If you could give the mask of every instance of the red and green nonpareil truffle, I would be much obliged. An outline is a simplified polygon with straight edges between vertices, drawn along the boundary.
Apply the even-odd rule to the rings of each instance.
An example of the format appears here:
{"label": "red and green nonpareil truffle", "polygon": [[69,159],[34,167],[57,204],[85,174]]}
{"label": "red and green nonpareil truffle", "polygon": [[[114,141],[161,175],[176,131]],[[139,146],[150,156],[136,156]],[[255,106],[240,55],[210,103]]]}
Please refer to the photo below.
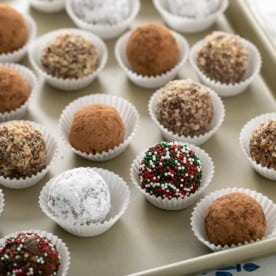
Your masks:
{"label": "red and green nonpareil truffle", "polygon": [[20,276],[35,275],[52,276],[57,275],[58,270],[60,265],[60,257],[55,245],[51,241],[46,238],[39,235],[35,233],[27,232],[19,233],[14,236],[7,239],[2,246],[0,250],[0,275]]}
{"label": "red and green nonpareil truffle", "polygon": [[139,178],[141,187],[148,193],[157,197],[161,197],[162,199],[183,198],[187,197],[196,192],[200,188],[202,177],[202,166],[200,160],[192,149],[186,144],[174,142],[162,142],[150,148],[145,152],[144,157],[139,166]]}

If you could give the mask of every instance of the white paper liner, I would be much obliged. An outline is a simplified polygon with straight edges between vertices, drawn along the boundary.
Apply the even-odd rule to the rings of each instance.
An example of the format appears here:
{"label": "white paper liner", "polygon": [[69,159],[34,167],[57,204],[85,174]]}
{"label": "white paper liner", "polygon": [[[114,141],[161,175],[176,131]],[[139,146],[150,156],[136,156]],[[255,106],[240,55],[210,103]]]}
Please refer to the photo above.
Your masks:
{"label": "white paper liner", "polygon": [[75,225],[72,223],[67,222],[54,216],[51,212],[48,207],[48,197],[49,189],[51,184],[51,180],[44,186],[40,194],[39,199],[39,204],[44,214],[57,223],[61,227],[65,230],[74,235],[84,237],[90,237],[102,234],[111,228],[125,212],[128,206],[130,198],[130,192],[128,187],[125,181],[118,175],[108,170],[103,169],[99,168],[91,168],[96,172],[104,179],[108,186],[110,191],[111,199],[111,209],[104,220],[98,223],[92,223],[88,225]]}
{"label": "white paper liner", "polygon": [[250,146],[249,148],[251,138],[254,130],[258,128],[262,123],[272,120],[276,120],[276,112],[272,113],[269,113],[260,115],[252,119],[248,122],[245,125],[241,130],[239,140],[240,146],[245,155],[248,159],[251,165],[256,172],[265,177],[271,180],[272,180],[276,181],[276,171],[272,168],[268,168],[264,167],[251,158],[250,151]]}
{"label": "white paper liner", "polygon": [[65,1],[67,0],[55,0],[51,2],[47,1],[37,0],[30,0],[30,3],[33,8],[41,12],[46,13],[53,13],[58,12],[64,10],[65,6]]}
{"label": "white paper liner", "polygon": [[20,106],[14,110],[12,110],[8,112],[0,112],[0,122],[17,119],[22,119],[25,115],[28,109],[28,107],[35,93],[37,92],[38,88],[38,82],[35,75],[34,74],[30,69],[24,66],[16,64],[8,63],[0,63],[0,67],[7,67],[12,69],[18,72],[29,86],[30,88],[30,94],[27,100]]}
{"label": "white paper liner", "polygon": [[[143,189],[141,187],[139,180],[139,175],[138,177],[140,163],[144,157],[145,151],[137,156],[134,160],[131,166],[130,172],[130,176],[132,181],[134,185],[145,197],[151,204],[161,209],[172,211],[175,210],[180,210],[188,207],[194,203],[202,194],[212,181],[215,169],[214,164],[210,156],[202,149],[192,144],[187,145],[193,150],[200,160],[202,165],[202,176],[201,185],[199,189],[195,193],[190,195],[190,196],[183,199],[179,198],[168,199],[164,199],[155,196],[148,193]],[[174,143],[184,144],[180,142],[176,142]]]}
{"label": "white paper liner", "polygon": [[21,15],[22,15],[28,30],[28,38],[24,46],[19,49],[9,53],[4,54],[0,54],[0,62],[8,62],[6,63],[18,62],[23,59],[23,58],[27,52],[27,50],[31,41],[33,40],[36,35],[36,30],[37,30],[35,21],[33,20],[31,16],[27,14],[21,13]]}
{"label": "white paper liner", "polygon": [[115,48],[115,54],[117,61],[120,66],[125,72],[128,78],[134,83],[139,86],[146,88],[158,88],[162,86],[176,77],[179,72],[188,58],[189,48],[188,42],[186,40],[183,36],[175,32],[171,31],[171,32],[175,39],[180,52],[180,57],[178,63],[171,69],[165,73],[155,76],[145,76],[138,74],[132,70],[127,58],[126,53],[126,45],[129,38],[132,32],[129,32],[121,36],[116,43]]}
{"label": "white paper liner", "polygon": [[262,194],[255,191],[243,188],[231,187],[233,188],[227,188],[215,191],[216,192],[211,193],[202,199],[196,206],[193,211],[191,218],[191,222],[192,230],[197,238],[211,250],[216,251],[224,249],[233,248],[246,244],[253,243],[260,240],[253,241],[242,243],[235,245],[228,246],[216,245],[210,242],[208,239],[205,229],[204,221],[206,212],[209,206],[218,198],[224,195],[231,193],[238,192],[246,194],[253,198],[261,205],[264,212],[266,218],[267,228],[264,236],[261,240],[265,240],[270,238],[276,235],[276,205],[272,201]]}
{"label": "white paper liner", "polygon": [[240,38],[242,42],[248,51],[248,60],[249,62],[247,70],[244,75],[242,80],[240,82],[233,84],[227,84],[212,80],[208,77],[201,71],[197,65],[196,59],[199,51],[202,47],[204,43],[204,39],[199,41],[193,45],[190,51],[189,59],[192,66],[203,83],[214,90],[216,92],[222,97],[229,97],[237,95],[243,92],[249,86],[260,71],[261,67],[262,61],[260,53],[256,47],[252,43],[247,40]]}
{"label": "white paper liner", "polygon": [[18,179],[16,178],[10,178],[0,175],[0,184],[8,188],[17,189],[22,189],[30,187],[36,184],[37,183],[46,175],[57,156],[57,144],[56,142],[48,130],[43,126],[39,124],[29,121],[24,120],[24,122],[25,122],[29,123],[32,127],[40,131],[44,139],[45,143],[47,156],[46,159],[46,167],[41,171],[34,175],[27,177],[22,177]]}
{"label": "white paper liner", "polygon": [[68,248],[64,242],[57,236],[51,233],[45,231],[39,230],[22,230],[20,231],[14,232],[6,235],[2,238],[0,240],[0,246],[2,247],[7,239],[15,236],[20,233],[28,233],[26,232],[34,233],[46,238],[52,242],[55,245],[58,252],[60,256],[60,266],[58,271],[57,276],[66,276],[68,273],[70,265],[70,253]]}
{"label": "white paper liner", "polygon": [[153,0],[154,5],[157,10],[165,22],[173,29],[179,32],[184,33],[195,33],[203,31],[207,29],[212,25],[213,25],[219,16],[224,13],[228,6],[228,0],[222,0],[219,7],[217,11],[201,18],[196,18],[184,17],[176,15],[168,11],[168,5],[166,0]]}
{"label": "white paper liner", "polygon": [[117,37],[125,31],[130,25],[137,15],[140,9],[140,0],[131,0],[129,1],[130,7],[130,13],[129,17],[122,21],[117,24],[112,25],[90,24],[81,19],[76,15],[74,10],[73,9],[72,4],[74,0],[66,0],[66,10],[69,16],[75,24],[78,27],[82,29],[90,31],[96,34],[103,39],[111,39]]}
{"label": "white paper liner", "polygon": [[4,195],[2,189],[0,189],[0,215],[1,215],[4,209],[5,202]]}
{"label": "white paper liner", "polygon": [[219,128],[224,120],[225,114],[225,110],[223,102],[215,92],[208,88],[207,88],[211,96],[213,107],[214,112],[212,120],[208,129],[206,133],[196,136],[192,136],[194,137],[189,136],[179,135],[169,130],[161,124],[158,120],[156,116],[156,112],[155,108],[157,101],[159,97],[162,93],[162,89],[157,90],[150,99],[148,107],[151,118],[154,122],[159,128],[164,138],[169,141],[177,141],[190,143],[198,146],[204,143],[212,137]]}
{"label": "white paper liner", "polygon": [[[136,131],[138,123],[139,117],[138,113],[136,109],[131,103],[124,99],[120,97],[112,95],[98,94],[95,94],[81,97],[70,103],[63,111],[60,117],[59,122],[59,126],[63,140],[72,150],[74,152],[84,158],[93,161],[104,161],[112,159],[116,157],[122,153],[127,147],[130,143]],[[69,135],[71,123],[73,119],[75,112],[81,108],[91,104],[102,104],[111,106],[115,108],[119,113],[124,124],[125,128],[125,135],[124,140],[121,144],[110,150],[106,152],[93,154],[88,154],[80,151],[76,149],[70,144],[69,139]]]}
{"label": "white paper liner", "polygon": [[[48,84],[58,89],[68,91],[74,90],[78,90],[86,87],[95,79],[105,66],[107,61],[108,55],[107,49],[105,43],[96,35],[90,32],[84,31],[85,30],[72,29],[61,29],[47,33],[32,42],[28,50],[28,53],[31,64],[36,71],[45,79]],[[58,78],[51,75],[47,73],[45,69],[41,63],[41,58],[42,52],[44,48],[48,43],[52,41],[59,35],[64,33],[68,32],[80,35],[86,38],[92,42],[96,47],[98,51],[99,55],[99,63],[95,71],[88,75],[84,77],[77,79],[68,79]]]}

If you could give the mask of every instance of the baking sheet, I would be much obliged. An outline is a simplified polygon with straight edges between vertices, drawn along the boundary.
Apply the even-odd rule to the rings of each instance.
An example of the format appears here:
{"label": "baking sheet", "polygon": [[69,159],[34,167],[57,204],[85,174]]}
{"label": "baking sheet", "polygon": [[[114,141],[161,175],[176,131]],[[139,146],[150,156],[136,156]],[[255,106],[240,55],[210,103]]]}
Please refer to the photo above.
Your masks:
{"label": "baking sheet", "polygon": [[[158,270],[156,275],[172,275],[173,272],[182,274],[194,272],[230,261],[234,263],[241,258],[249,259],[276,251],[275,242],[268,241],[232,250],[210,254],[209,250],[194,237],[190,225],[190,217],[194,206],[184,210],[171,212],[159,210],[148,203],[134,187],[130,181],[129,173],[130,165],[137,154],[149,146],[162,140],[160,132],[150,119],[147,109],[148,101],[154,90],[140,88],[129,82],[125,74],[119,67],[114,57],[114,51],[115,39],[107,42],[109,57],[107,65],[97,79],[86,89],[75,92],[65,92],[56,90],[45,84],[41,88],[30,107],[26,119],[41,123],[48,127],[59,142],[59,155],[54,165],[44,179],[34,187],[24,190],[14,190],[3,188],[5,196],[5,208],[0,220],[0,231],[2,235],[12,232],[25,229],[41,229],[54,233],[64,240],[70,250],[72,259],[69,275],[123,275],[184,261],[184,266],[180,264],[179,271],[172,266]],[[129,185],[131,192],[131,198],[129,207],[124,216],[109,231],[98,237],[82,238],[74,236],[64,231],[42,213],[38,205],[38,196],[44,184],[53,176],[65,170],[80,166],[102,167],[113,171],[125,179]],[[75,99],[91,93],[102,93],[122,96],[134,104],[137,108],[140,115],[140,120],[137,132],[131,144],[126,151],[116,159],[102,163],[89,162],[73,154],[61,141],[58,129],[58,119],[65,106]],[[240,150],[238,142],[239,133],[242,126],[253,117],[262,113],[275,111],[275,102],[270,91],[259,76],[245,93],[235,97],[223,99],[226,109],[226,118],[221,128],[207,143],[202,146],[211,156],[215,164],[215,176],[205,194],[217,189],[233,186],[250,188],[264,194],[276,202],[276,184],[261,177],[254,172]],[[37,23],[38,35],[59,28],[75,27],[73,23],[67,16],[65,12],[54,14],[43,14],[31,9],[30,13]],[[142,0],[141,10],[132,27],[148,21],[162,21],[150,0]],[[231,30],[226,19],[222,16],[213,28],[203,33],[185,36],[191,45],[214,29]],[[180,73],[179,78],[197,78],[188,63]],[[17,0],[12,2],[23,6],[22,1]],[[26,57],[22,64],[29,64]]]}

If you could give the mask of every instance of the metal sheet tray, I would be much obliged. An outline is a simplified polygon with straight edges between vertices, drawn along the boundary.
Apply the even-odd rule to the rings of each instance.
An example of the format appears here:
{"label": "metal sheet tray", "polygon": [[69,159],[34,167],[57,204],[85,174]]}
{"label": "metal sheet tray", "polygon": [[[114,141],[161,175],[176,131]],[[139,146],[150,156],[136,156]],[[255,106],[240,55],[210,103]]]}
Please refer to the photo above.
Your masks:
{"label": "metal sheet tray", "polygon": [[[97,79],[86,89],[75,92],[65,92],[56,90],[45,84],[41,89],[31,105],[26,119],[33,120],[46,125],[60,142],[59,157],[47,176],[38,184],[31,188],[23,190],[14,190],[3,188],[6,202],[5,209],[1,217],[0,231],[2,235],[15,231],[26,229],[41,229],[52,232],[62,238],[66,243],[71,251],[72,261],[69,275],[123,275],[145,271],[141,274],[160,275],[176,275],[191,274],[211,268],[257,257],[276,252],[276,239],[257,243],[222,252],[212,253],[194,237],[190,225],[190,218],[194,205],[182,211],[168,212],[160,210],[149,204],[139,192],[135,189],[130,181],[129,172],[130,165],[137,154],[149,146],[162,140],[161,134],[149,117],[147,109],[148,101],[154,90],[140,88],[132,84],[117,64],[114,55],[115,39],[107,42],[109,53],[109,59],[106,67]],[[65,170],[79,166],[91,166],[102,167],[116,172],[126,180],[131,190],[131,201],[128,209],[124,216],[107,232],[99,236],[90,238],[79,238],[64,231],[42,213],[38,205],[38,196],[44,184],[53,176]],[[127,150],[116,159],[104,163],[89,162],[73,154],[63,145],[58,132],[58,119],[65,106],[73,100],[91,93],[102,93],[118,95],[126,98],[136,106],[140,114],[140,121],[138,130],[133,141]],[[254,172],[240,150],[238,140],[240,129],[251,118],[262,113],[275,111],[275,102],[271,92],[260,75],[245,93],[235,97],[223,99],[226,109],[226,117],[222,126],[212,139],[202,146],[213,158],[215,165],[215,177],[205,194],[217,189],[233,186],[240,187],[246,187],[261,192],[276,202],[276,184],[261,177]],[[65,12],[54,14],[43,14],[31,9],[30,13],[38,24],[38,35],[58,28],[75,27]],[[153,21],[161,21],[160,17],[149,0],[142,0],[141,10],[132,27],[144,22]],[[188,62],[179,75],[180,78],[197,78]],[[227,17],[221,17],[213,28],[231,31]],[[211,31],[186,36],[191,45]],[[22,6],[22,1],[8,1]],[[146,270],[160,266],[162,267],[150,271]],[[27,57],[22,63],[28,65]],[[231,5],[228,14],[233,14]]]}

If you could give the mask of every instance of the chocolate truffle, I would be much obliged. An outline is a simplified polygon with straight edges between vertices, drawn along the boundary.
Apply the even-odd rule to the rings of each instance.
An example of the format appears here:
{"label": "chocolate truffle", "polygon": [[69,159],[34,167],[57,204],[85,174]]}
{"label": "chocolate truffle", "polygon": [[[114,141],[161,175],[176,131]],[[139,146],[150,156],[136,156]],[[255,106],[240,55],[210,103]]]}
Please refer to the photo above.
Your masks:
{"label": "chocolate truffle", "polygon": [[170,30],[161,24],[153,23],[147,23],[140,26],[133,31],[130,36],[127,42],[126,51],[127,57],[131,67],[136,73],[143,75],[150,76],[154,76],[159,75],[168,71],[171,69],[177,64],[180,57],[180,52],[175,39],[171,33]]}
{"label": "chocolate truffle", "polygon": [[13,237],[8,238],[4,243],[3,247],[0,250],[0,267],[1,275],[41,275],[48,276],[57,275],[60,264],[60,256],[55,245],[49,240],[47,238],[32,232],[25,232],[17,234]]}
{"label": "chocolate truffle", "polygon": [[169,0],[168,3],[168,8],[170,12],[176,15],[184,17],[195,18],[202,18],[211,14],[218,10],[219,6],[220,6],[221,2],[220,0],[196,0],[198,1],[190,0]]}
{"label": "chocolate truffle", "polygon": [[0,54],[5,54],[9,53],[19,49],[23,47],[27,41],[28,37],[28,31],[22,15],[13,8],[6,4],[0,4]]}
{"label": "chocolate truffle", "polygon": [[69,136],[69,140],[72,146],[78,150],[82,152],[95,154],[104,152],[114,148],[123,142],[125,133],[125,129],[124,124],[118,112],[114,107],[106,105],[100,104],[91,104],[80,109],[75,113],[71,124]]}
{"label": "chocolate truffle", "polygon": [[16,70],[6,67],[0,67],[0,112],[8,112],[17,108],[24,104],[28,98],[30,94],[31,89],[28,84],[23,78]]}
{"label": "chocolate truffle", "polygon": [[197,62],[199,69],[211,79],[222,83],[229,84],[233,84],[238,82],[242,80],[248,66],[248,51],[246,47],[242,42],[240,37],[236,35],[228,33],[220,32],[213,32],[212,34],[207,36],[204,40],[203,45],[198,54],[197,58]]}
{"label": "chocolate truffle", "polygon": [[269,120],[269,121],[262,123],[258,128],[254,130],[251,138],[249,148],[250,146],[250,152],[251,158],[264,167],[271,168],[275,170],[276,170],[276,120]]}
{"label": "chocolate truffle", "polygon": [[0,175],[11,178],[29,177],[39,172],[46,167],[46,148],[44,140],[41,133],[37,130],[32,127],[29,123],[22,121],[9,121],[11,122],[2,123],[0,126]]}
{"label": "chocolate truffle", "polygon": [[189,197],[190,195],[194,193],[200,188],[202,176],[202,170],[201,161],[194,152],[188,145],[175,142],[162,142],[149,148],[145,153],[143,158],[139,166],[139,181],[142,189],[151,195],[164,199],[181,198]]}
{"label": "chocolate truffle", "polygon": [[99,58],[99,54],[97,49],[95,45],[89,40],[83,36],[75,33],[66,32],[57,36],[54,40],[49,42],[44,48],[42,52],[41,62],[45,69],[48,74],[58,78],[68,79],[76,79],[84,77],[94,72],[98,66]]}
{"label": "chocolate truffle", "polygon": [[248,242],[254,240],[260,239],[264,236],[266,229],[266,221],[264,213],[260,204],[254,199],[248,195],[236,192],[238,193],[233,193],[222,196],[215,200],[209,207],[206,213],[205,220],[205,228],[209,240],[216,245],[226,245],[231,246],[232,244],[236,245],[240,243]]}
{"label": "chocolate truffle", "polygon": [[189,80],[179,80],[171,81],[161,89],[162,91],[156,102],[155,110],[157,118],[162,125],[169,130],[179,135],[190,136],[200,135],[207,131],[213,117],[213,108],[212,99],[208,90],[206,87],[194,81],[187,79]]}
{"label": "chocolate truffle", "polygon": [[76,14],[79,18],[87,23],[92,24],[107,25],[112,25],[117,24],[128,18],[130,11],[130,7],[129,0],[115,0],[117,1],[111,0],[74,0],[72,4],[74,10]]}
{"label": "chocolate truffle", "polygon": [[48,208],[51,213],[60,220],[75,225],[88,225],[92,223],[97,223],[103,221],[110,210],[111,206],[111,201],[109,188],[102,177],[91,168],[76,168],[64,172],[50,180],[50,183],[48,195]]}

